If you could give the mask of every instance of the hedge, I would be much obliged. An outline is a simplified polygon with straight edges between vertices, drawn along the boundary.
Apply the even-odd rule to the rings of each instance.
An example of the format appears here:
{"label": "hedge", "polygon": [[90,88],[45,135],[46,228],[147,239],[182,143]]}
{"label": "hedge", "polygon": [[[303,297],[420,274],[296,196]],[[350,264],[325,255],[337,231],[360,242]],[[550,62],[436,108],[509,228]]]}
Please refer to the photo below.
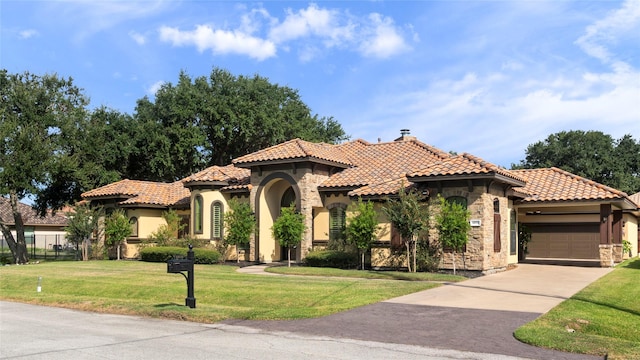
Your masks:
{"label": "hedge", "polygon": [[309,252],[305,258],[305,265],[313,267],[328,267],[344,269],[353,269],[358,267],[359,261],[358,255],[356,253],[333,250],[318,250]]}
{"label": "hedge", "polygon": [[[141,260],[149,262],[166,262],[173,258],[186,258],[188,249],[179,247],[146,247],[140,251]],[[195,264],[215,264],[220,261],[221,255],[218,251],[210,249],[198,248],[194,248]]]}

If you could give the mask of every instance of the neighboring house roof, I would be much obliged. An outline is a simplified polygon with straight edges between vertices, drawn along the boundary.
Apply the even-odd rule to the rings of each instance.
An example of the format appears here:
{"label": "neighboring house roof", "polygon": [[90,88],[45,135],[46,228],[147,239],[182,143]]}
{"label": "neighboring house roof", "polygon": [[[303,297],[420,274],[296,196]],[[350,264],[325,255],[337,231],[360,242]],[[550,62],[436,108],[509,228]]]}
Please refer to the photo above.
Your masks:
{"label": "neighboring house roof", "polygon": [[200,185],[208,185],[221,186],[221,190],[236,191],[251,190],[250,177],[251,173],[250,169],[240,168],[230,165],[225,166],[212,166],[183,179],[182,181],[185,187],[189,188]]}
{"label": "neighboring house roof", "polygon": [[628,197],[640,208],[640,192],[633,194]]}
{"label": "neighboring house roof", "polygon": [[314,143],[298,139],[294,139],[277,145],[234,159],[233,164],[240,167],[248,167],[262,163],[287,163],[299,161],[311,161],[323,163],[328,163],[337,166],[347,167],[353,164],[346,158],[342,152],[336,150],[336,146],[324,143]]}
{"label": "neighboring house roof", "polygon": [[410,172],[407,176],[412,180],[420,179],[423,180],[449,180],[474,177],[483,176],[497,178],[501,179],[505,182],[521,186],[525,184],[526,180],[511,171],[504,169],[465,152],[464,154],[450,157],[441,161],[431,164],[417,171]]}
{"label": "neighboring house roof", "polygon": [[190,190],[184,187],[182,181],[178,181],[171,183],[164,183],[134,180],[125,179],[81,194],[83,198],[88,200],[109,199],[124,199],[118,204],[124,206],[139,205],[158,207],[189,205]]}
{"label": "neighboring house roof", "polygon": [[[44,217],[39,216],[38,212],[30,206],[22,203],[18,203],[18,208],[22,215],[24,224],[26,226],[67,226],[67,219],[63,211],[56,211],[54,215],[53,211],[48,211]],[[0,221],[7,225],[15,225],[13,214],[11,209],[10,200],[0,196]]]}
{"label": "neighboring house roof", "polygon": [[574,201],[585,201],[620,200],[629,204],[624,208],[637,208],[626,193],[596,182],[568,172],[558,168],[549,168],[518,170],[509,170],[526,180],[526,186],[514,189],[527,195],[519,203],[551,202]]}

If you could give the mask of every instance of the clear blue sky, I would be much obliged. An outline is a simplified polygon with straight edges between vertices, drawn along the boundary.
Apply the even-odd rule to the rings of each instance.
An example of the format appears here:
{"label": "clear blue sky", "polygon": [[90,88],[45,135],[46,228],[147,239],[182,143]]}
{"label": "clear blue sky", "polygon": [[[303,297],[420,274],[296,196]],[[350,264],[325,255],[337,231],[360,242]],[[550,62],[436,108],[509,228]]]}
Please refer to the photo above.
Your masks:
{"label": "clear blue sky", "polygon": [[73,78],[91,99],[91,107],[103,105],[132,114],[137,100],[146,95],[152,97],[161,82],[175,83],[181,69],[193,77],[209,75],[213,67],[221,67],[237,75],[259,74],[279,84],[298,89],[304,102],[319,116],[333,116],[354,139],[391,141],[405,128],[422,141],[447,151],[468,152],[506,168],[524,158],[526,146],[561,130],[599,130],[618,138],[627,133],[640,140],[640,1],[358,1],[330,2],[274,1],[252,2],[216,1],[0,1],[0,66],[15,74],[26,71],[38,74],[51,73]]}

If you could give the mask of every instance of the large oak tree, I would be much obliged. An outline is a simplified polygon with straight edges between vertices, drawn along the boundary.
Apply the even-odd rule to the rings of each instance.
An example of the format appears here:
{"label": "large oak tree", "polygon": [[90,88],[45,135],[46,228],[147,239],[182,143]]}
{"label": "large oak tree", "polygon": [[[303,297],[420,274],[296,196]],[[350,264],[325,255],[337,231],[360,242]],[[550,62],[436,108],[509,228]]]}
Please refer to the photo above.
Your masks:
{"label": "large oak tree", "polygon": [[130,168],[139,170],[132,177],[149,180],[172,181],[184,177],[207,166],[229,164],[232,159],[293,138],[300,138],[310,141],[338,142],[348,138],[339,123],[332,118],[322,118],[311,114],[311,110],[301,99],[297,91],[288,87],[273,84],[266,78],[259,76],[236,76],[225,70],[214,68],[209,76],[192,78],[184,72],[180,73],[177,85],[166,83],[156,92],[154,102],[146,96],[138,101],[135,114],[140,131],[135,140],[135,150],[131,160]]}
{"label": "large oak tree", "polygon": [[[17,263],[24,263],[28,261],[24,230],[23,218],[17,203],[27,196],[34,196],[39,204],[47,203],[43,195],[49,185],[57,183],[56,174],[69,172],[71,163],[62,145],[68,129],[72,129],[75,123],[84,117],[88,101],[79,88],[74,85],[71,78],[63,79],[53,75],[38,76],[29,73],[19,74],[10,74],[5,70],[0,70],[0,92],[1,96],[0,115],[0,196],[9,197],[16,234],[15,239],[9,226],[11,219],[0,219],[0,229]],[[46,211],[40,208],[42,214]]]}

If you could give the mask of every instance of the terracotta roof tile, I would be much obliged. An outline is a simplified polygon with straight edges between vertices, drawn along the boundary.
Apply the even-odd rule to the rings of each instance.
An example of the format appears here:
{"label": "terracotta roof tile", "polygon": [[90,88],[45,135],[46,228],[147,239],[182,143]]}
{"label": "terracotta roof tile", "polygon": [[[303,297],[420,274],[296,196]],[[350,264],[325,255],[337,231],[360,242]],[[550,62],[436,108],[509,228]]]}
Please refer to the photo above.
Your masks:
{"label": "terracotta roof tile", "polygon": [[414,183],[409,182],[406,177],[401,177],[390,180],[374,184],[364,186],[349,192],[348,195],[356,197],[363,196],[380,196],[397,194],[400,188],[403,187],[406,189],[411,189],[414,185]]}
{"label": "terracotta roof tile", "polygon": [[[28,226],[43,225],[50,225],[65,226],[67,223],[67,219],[63,211],[56,211],[54,215],[50,210],[44,217],[40,217],[37,211],[29,205],[21,203],[18,203],[18,208],[22,215],[23,219],[24,225]],[[14,225],[15,223],[9,199],[0,196],[0,221],[8,225]]]}
{"label": "terracotta roof tile", "polygon": [[287,160],[304,159],[309,158],[326,161],[347,166],[351,165],[351,162],[346,158],[342,152],[336,150],[336,146],[324,143],[313,143],[298,139],[294,139],[235,159],[232,161],[236,165],[260,162],[269,162],[281,160]]}
{"label": "terracotta roof tile", "polygon": [[613,188],[598,183],[560,169],[554,167],[550,168],[521,170],[509,170],[527,180],[525,186],[513,189],[529,195],[520,201],[525,202],[562,201],[597,200],[618,199],[628,199],[627,194]]}
{"label": "terracotta roof tile", "polygon": [[640,192],[634,194],[629,196],[629,197],[640,209]]}
{"label": "terracotta roof tile", "polygon": [[199,182],[223,182],[231,184],[248,183],[251,173],[249,169],[236,167],[232,165],[228,165],[226,166],[212,166],[190,176],[183,179],[182,181],[187,185],[190,183]]}
{"label": "terracotta roof tile", "polygon": [[361,140],[355,141],[336,146],[354,165],[333,175],[320,186],[324,188],[355,187],[385,183],[393,179],[399,179],[409,172],[422,168],[426,164],[444,160],[450,156],[449,154],[416,140],[390,142],[371,144]]}
{"label": "terracotta roof tile", "polygon": [[119,204],[123,205],[145,205],[174,206],[179,203],[182,204],[185,198],[189,198],[190,194],[189,189],[185,188],[182,181],[178,181],[171,183],[164,183],[124,179],[84,193],[83,192],[82,197],[89,200],[103,198],[127,198]]}
{"label": "terracotta roof tile", "polygon": [[524,179],[510,171],[485,161],[480,158],[467,153],[451,157],[427,166],[417,171],[412,172],[407,175],[410,177],[420,177],[460,175],[495,174],[501,175],[525,183]]}

